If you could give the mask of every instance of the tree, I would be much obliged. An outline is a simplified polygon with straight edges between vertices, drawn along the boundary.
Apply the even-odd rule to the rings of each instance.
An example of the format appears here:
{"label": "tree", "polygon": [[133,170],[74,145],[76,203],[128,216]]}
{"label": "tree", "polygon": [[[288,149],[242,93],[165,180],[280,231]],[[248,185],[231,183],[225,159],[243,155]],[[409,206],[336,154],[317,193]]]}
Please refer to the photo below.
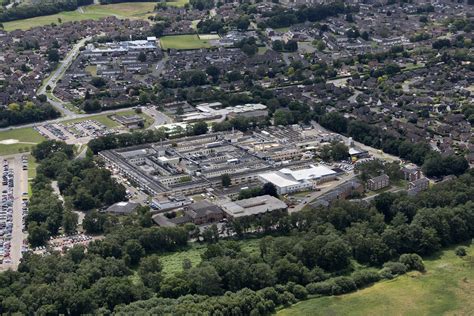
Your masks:
{"label": "tree", "polygon": [[74,233],[76,231],[78,220],[78,215],[75,213],[71,211],[68,211],[64,212],[63,217],[62,224],[64,232],[68,234]]}
{"label": "tree", "polygon": [[320,124],[324,127],[328,129],[337,133],[344,133],[347,131],[348,121],[344,116],[336,112],[330,112],[330,113],[323,115],[320,120]]}
{"label": "tree", "polygon": [[220,73],[220,69],[217,67],[213,65],[211,65],[206,68],[206,73],[210,76],[211,76],[214,83],[218,81]]}
{"label": "tree", "polygon": [[291,112],[286,110],[281,109],[277,109],[273,115],[274,125],[283,125],[285,126],[293,123],[293,116]]}
{"label": "tree", "polygon": [[286,50],[290,52],[294,52],[298,50],[298,42],[294,40],[289,40],[285,45],[285,50]]}
{"label": "tree", "polygon": [[57,49],[52,49],[52,48],[48,50],[48,60],[51,62],[55,62],[53,63],[59,62],[60,58],[59,53]]}
{"label": "tree", "polygon": [[91,211],[86,214],[84,219],[82,223],[83,228],[85,229],[87,233],[92,234],[96,234],[101,233],[104,231],[104,227],[107,220],[107,215],[96,211]]}
{"label": "tree", "polygon": [[145,252],[143,248],[139,242],[135,240],[128,240],[124,245],[124,250],[126,254],[126,259],[130,265],[136,265],[145,254]]}
{"label": "tree", "polygon": [[217,242],[219,238],[219,234],[217,226],[214,224],[204,230],[202,234],[202,236],[205,242],[211,243],[215,243]]}
{"label": "tree", "polygon": [[278,195],[277,190],[274,184],[269,182],[268,182],[263,185],[262,190],[263,195],[268,195],[273,196],[278,198]]}
{"label": "tree", "polygon": [[229,175],[227,174],[223,174],[221,177],[221,182],[223,187],[229,187],[231,184],[231,179]]}
{"label": "tree", "polygon": [[165,27],[164,23],[155,23],[152,27],[151,31],[155,37],[160,37],[162,36],[164,31],[166,27]]}
{"label": "tree", "polygon": [[208,126],[206,122],[202,121],[195,123],[192,127],[192,134],[195,135],[199,135],[206,134],[208,131]]}
{"label": "tree", "polygon": [[278,51],[279,52],[283,51],[284,48],[283,43],[281,40],[276,40],[272,42],[272,48],[274,51]]}
{"label": "tree", "polygon": [[187,278],[192,292],[197,294],[204,295],[218,295],[222,293],[221,278],[214,267],[208,263],[204,263],[198,267],[193,268],[189,270],[187,274]]}
{"label": "tree", "polygon": [[150,287],[156,292],[160,291],[160,286],[162,279],[162,265],[157,255],[152,255],[142,259],[139,266],[138,270],[138,274],[146,286]]}
{"label": "tree", "polygon": [[28,241],[31,245],[32,247],[36,247],[44,245],[49,238],[49,234],[48,229],[47,229],[45,224],[40,225],[39,226],[37,222],[31,222],[28,226]]}
{"label": "tree", "polygon": [[139,61],[143,63],[146,62],[147,58],[146,54],[142,51],[143,52],[140,52],[137,58],[138,60]]}
{"label": "tree", "polygon": [[62,152],[66,155],[68,159],[72,158],[74,154],[73,145],[68,145],[64,142],[53,140],[46,140],[36,145],[32,152],[32,156],[33,155],[37,161],[41,161],[44,159],[51,157],[54,153],[58,152]]}
{"label": "tree", "polygon": [[337,142],[331,145],[331,154],[332,158],[334,161],[347,160],[347,159],[349,156],[349,150],[347,146],[343,143],[341,142]]}

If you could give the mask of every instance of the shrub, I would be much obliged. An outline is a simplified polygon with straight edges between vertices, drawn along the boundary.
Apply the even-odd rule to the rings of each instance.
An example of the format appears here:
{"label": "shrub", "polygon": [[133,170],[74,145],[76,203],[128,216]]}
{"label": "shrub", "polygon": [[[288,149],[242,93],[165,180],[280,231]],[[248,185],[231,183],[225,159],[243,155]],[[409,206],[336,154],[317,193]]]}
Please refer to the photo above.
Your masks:
{"label": "shrub", "polygon": [[409,270],[416,270],[421,272],[425,272],[425,267],[422,258],[417,254],[411,253],[413,254],[404,254],[400,256],[399,261],[401,263],[405,265],[408,271]]}
{"label": "shrub", "polygon": [[460,257],[463,257],[467,255],[467,251],[466,247],[460,246],[455,249],[455,254]]}
{"label": "shrub", "polygon": [[335,295],[347,293],[357,290],[357,288],[356,284],[352,278],[350,277],[340,276],[342,277],[337,277],[331,280],[336,285],[334,286],[333,287],[333,293],[331,294]]}
{"label": "shrub", "polygon": [[313,295],[317,294],[326,295],[331,295],[332,293],[332,282],[326,281],[322,281],[324,282],[310,283],[306,286],[307,292]]}
{"label": "shrub", "polygon": [[353,273],[351,276],[355,283],[358,288],[361,288],[365,286],[376,282],[380,280],[380,276],[376,271],[370,270],[361,270]]}
{"label": "shrub", "polygon": [[308,292],[304,286],[300,285],[295,285],[291,291],[295,297],[299,300],[303,300],[307,298]]}
{"label": "shrub", "polygon": [[384,268],[388,268],[394,275],[402,275],[406,273],[407,271],[406,267],[404,264],[397,262],[386,262],[383,266]]}
{"label": "shrub", "polygon": [[286,307],[288,307],[290,306],[297,301],[294,295],[291,293],[287,291],[285,291],[285,292],[281,294],[279,299],[282,305]]}

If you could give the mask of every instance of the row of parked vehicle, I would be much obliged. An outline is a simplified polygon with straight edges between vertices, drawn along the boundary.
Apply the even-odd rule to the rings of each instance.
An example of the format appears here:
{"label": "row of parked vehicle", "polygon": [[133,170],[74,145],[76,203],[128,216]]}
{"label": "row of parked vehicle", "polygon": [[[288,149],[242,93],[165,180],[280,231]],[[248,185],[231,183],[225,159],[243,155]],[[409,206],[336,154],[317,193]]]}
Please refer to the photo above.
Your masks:
{"label": "row of parked vehicle", "polygon": [[80,243],[85,244],[92,240],[92,237],[82,233],[75,233],[77,234],[66,235],[64,234],[59,236],[51,237],[48,246],[41,246],[34,249],[34,251],[40,251],[44,250],[47,251],[53,248],[56,250],[60,250],[64,248],[64,247],[68,248]]}
{"label": "row of parked vehicle", "polygon": [[14,173],[12,168],[10,168],[8,161],[4,160],[3,164],[2,185],[3,183],[2,197],[0,215],[0,261],[7,263],[11,262],[11,243],[13,227],[13,205],[14,199],[13,195],[14,183]]}

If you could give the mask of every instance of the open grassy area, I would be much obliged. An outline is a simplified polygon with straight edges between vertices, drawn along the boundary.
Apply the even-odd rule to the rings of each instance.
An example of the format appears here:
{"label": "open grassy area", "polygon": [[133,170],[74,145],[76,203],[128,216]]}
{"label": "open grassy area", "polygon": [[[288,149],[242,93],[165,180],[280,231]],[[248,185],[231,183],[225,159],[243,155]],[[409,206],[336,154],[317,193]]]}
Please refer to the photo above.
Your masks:
{"label": "open grassy area", "polygon": [[22,152],[26,152],[30,150],[32,146],[46,139],[42,136],[32,128],[18,128],[20,129],[15,129],[3,131],[0,132],[0,155],[7,155],[16,154]]}
{"label": "open grassy area", "polygon": [[[90,19],[95,20],[109,16],[115,16],[119,18],[144,19],[153,14],[155,3],[151,2],[135,2],[131,3],[120,3],[105,5],[94,5],[86,6],[74,11],[63,12],[51,15],[13,21],[4,23],[5,30],[9,31],[17,29],[27,30],[34,27],[51,24],[52,23],[59,24],[59,18],[63,22],[78,21]],[[183,0],[177,1],[182,2]]]}
{"label": "open grassy area", "polygon": [[463,259],[456,256],[453,248],[441,252],[437,255],[425,260],[427,273],[412,272],[393,280],[380,282],[371,287],[350,294],[338,296],[314,298],[297,304],[289,308],[279,311],[277,315],[281,316],[306,315],[427,315],[471,315],[474,310],[474,302],[473,298],[474,288],[474,246],[470,245],[469,249],[470,259]]}
{"label": "open grassy area", "polygon": [[104,5],[96,5],[84,6],[83,11],[87,14],[99,14],[105,16],[115,16],[119,18],[125,18],[146,19],[148,16],[153,15],[154,8],[156,3],[150,2],[132,2],[128,3],[119,3]]}
{"label": "open grassy area", "polygon": [[194,49],[207,48],[211,47],[210,40],[203,40],[199,39],[198,35],[194,34],[195,35],[185,35],[165,36],[160,39],[161,45],[163,49]]}

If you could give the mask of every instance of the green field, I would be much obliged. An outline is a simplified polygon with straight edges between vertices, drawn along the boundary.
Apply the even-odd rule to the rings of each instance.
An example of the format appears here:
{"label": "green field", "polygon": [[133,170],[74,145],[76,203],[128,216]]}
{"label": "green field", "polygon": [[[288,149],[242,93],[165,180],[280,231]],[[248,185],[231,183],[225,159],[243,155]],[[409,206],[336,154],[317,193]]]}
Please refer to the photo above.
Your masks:
{"label": "green field", "polygon": [[[86,6],[74,11],[63,12],[56,14],[8,22],[4,23],[4,29],[8,31],[19,29],[24,30],[39,26],[46,25],[53,23],[58,24],[58,18],[63,22],[78,21],[90,19],[95,20],[109,16],[115,16],[119,18],[142,19],[146,19],[149,15],[153,15],[153,10],[156,3],[150,2],[135,2],[133,3],[121,3],[105,5],[94,5]],[[169,5],[173,5],[183,1],[179,1]]]}
{"label": "green field", "polygon": [[436,256],[425,260],[427,272],[423,274],[416,272],[412,272],[393,280],[380,282],[371,287],[350,294],[338,296],[314,298],[299,303],[287,309],[283,309],[276,314],[280,316],[329,315],[408,315],[473,315],[474,307],[474,245],[469,248],[470,259],[462,259],[456,256],[453,248],[441,252]]}
{"label": "green field", "polygon": [[161,45],[163,49],[194,49],[207,48],[211,47],[210,40],[202,40],[196,35],[176,35],[174,36],[165,36],[160,39]]}

